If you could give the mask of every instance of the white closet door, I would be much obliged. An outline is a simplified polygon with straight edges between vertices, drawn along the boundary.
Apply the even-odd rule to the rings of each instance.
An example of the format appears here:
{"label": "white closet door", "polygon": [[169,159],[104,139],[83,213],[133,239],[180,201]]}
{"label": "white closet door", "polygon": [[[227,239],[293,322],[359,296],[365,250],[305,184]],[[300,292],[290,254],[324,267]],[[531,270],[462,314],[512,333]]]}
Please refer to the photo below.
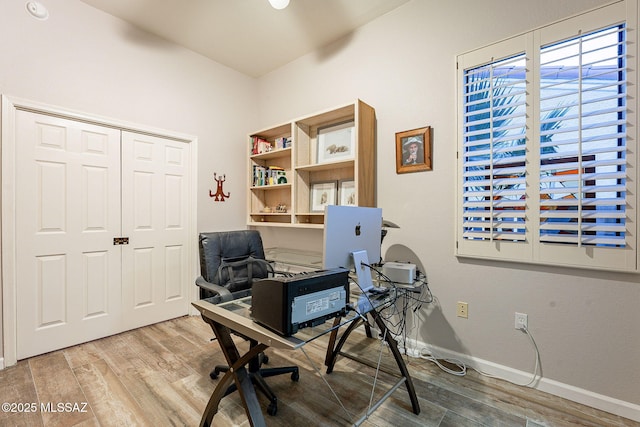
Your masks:
{"label": "white closet door", "polygon": [[121,250],[112,243],[121,230],[120,181],[120,130],[23,111],[16,111],[16,241],[17,355],[19,359],[84,342],[118,332],[121,327]]}
{"label": "white closet door", "polygon": [[123,143],[122,164],[123,236],[129,237],[129,244],[123,247],[123,306],[125,326],[129,329],[188,314],[189,287],[193,285],[188,265],[190,236],[189,218],[190,158],[190,144],[174,140],[123,131],[122,138]]}

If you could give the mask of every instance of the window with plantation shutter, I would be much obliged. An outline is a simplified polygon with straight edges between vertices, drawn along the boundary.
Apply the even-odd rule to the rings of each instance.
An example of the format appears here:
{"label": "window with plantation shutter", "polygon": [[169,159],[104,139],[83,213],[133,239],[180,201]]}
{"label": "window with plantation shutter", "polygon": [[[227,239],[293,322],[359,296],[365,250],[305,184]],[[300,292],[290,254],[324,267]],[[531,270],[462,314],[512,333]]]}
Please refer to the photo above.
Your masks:
{"label": "window with plantation shutter", "polygon": [[637,153],[634,119],[636,115],[636,43],[628,40],[627,34],[636,31],[637,3],[621,1],[466,54],[458,56],[459,115],[456,255],[461,256],[627,271],[637,271],[636,235]]}

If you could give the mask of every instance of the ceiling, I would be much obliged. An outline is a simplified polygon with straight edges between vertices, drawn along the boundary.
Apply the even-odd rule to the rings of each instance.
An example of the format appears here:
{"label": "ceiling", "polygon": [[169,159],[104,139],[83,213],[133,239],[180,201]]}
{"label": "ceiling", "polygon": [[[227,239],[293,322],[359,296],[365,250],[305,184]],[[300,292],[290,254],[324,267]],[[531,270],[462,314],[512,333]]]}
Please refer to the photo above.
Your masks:
{"label": "ceiling", "polygon": [[87,4],[124,20],[144,30],[176,43],[250,76],[259,77],[303,55],[316,50],[353,32],[357,28],[398,7],[410,0],[291,0],[289,6],[282,10],[273,9],[267,0],[81,0]]}

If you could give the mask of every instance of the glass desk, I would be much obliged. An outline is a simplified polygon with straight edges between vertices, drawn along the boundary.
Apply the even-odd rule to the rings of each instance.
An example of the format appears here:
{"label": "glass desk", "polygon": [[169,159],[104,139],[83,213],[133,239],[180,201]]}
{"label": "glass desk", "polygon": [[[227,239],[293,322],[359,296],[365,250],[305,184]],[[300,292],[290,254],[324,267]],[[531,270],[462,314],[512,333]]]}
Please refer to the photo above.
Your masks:
{"label": "glass desk", "polygon": [[[393,293],[386,296],[372,296],[368,302],[359,304],[361,313],[351,310],[343,317],[339,317],[312,328],[303,328],[293,336],[284,337],[253,321],[250,316],[251,296],[225,303],[215,305],[205,300],[193,302],[193,306],[201,313],[203,320],[211,326],[230,368],[219,381],[204,411],[200,426],[209,427],[218,409],[220,401],[227,393],[228,386],[235,382],[251,426],[266,426],[265,420],[247,366],[269,347],[288,350],[295,350],[320,337],[329,334],[329,339],[325,360],[327,375],[331,373],[339,356],[346,357],[377,369],[383,369],[355,355],[348,354],[342,351],[343,346],[353,331],[366,320],[365,316],[372,318],[392,353],[398,368],[396,372],[384,371],[399,378],[398,382],[377,402],[366,413],[355,425],[359,425],[388,397],[403,384],[405,385],[415,414],[420,414],[420,407],[410,375],[395,340],[387,330],[384,321],[380,315],[380,311],[396,299]],[[246,337],[255,342],[244,355],[240,354],[231,336],[232,332]],[[366,322],[367,337],[371,338],[371,332]],[[398,295],[404,291],[398,290]]]}
{"label": "glass desk", "polygon": [[285,248],[265,248],[265,258],[266,260],[275,264],[276,270],[296,272],[317,270],[323,268],[322,253],[317,252]]}

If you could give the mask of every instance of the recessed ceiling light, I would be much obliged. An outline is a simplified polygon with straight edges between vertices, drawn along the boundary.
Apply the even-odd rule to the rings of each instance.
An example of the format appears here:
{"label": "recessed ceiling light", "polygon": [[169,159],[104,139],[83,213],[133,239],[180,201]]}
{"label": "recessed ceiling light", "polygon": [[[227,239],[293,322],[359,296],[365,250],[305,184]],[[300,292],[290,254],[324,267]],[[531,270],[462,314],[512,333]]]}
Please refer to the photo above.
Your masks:
{"label": "recessed ceiling light", "polygon": [[278,9],[278,10],[283,9],[287,7],[289,3],[289,0],[269,0],[269,2],[273,8]]}
{"label": "recessed ceiling light", "polygon": [[38,2],[34,1],[30,1],[26,3],[26,9],[28,13],[36,19],[45,20],[49,17],[49,13],[45,6]]}

